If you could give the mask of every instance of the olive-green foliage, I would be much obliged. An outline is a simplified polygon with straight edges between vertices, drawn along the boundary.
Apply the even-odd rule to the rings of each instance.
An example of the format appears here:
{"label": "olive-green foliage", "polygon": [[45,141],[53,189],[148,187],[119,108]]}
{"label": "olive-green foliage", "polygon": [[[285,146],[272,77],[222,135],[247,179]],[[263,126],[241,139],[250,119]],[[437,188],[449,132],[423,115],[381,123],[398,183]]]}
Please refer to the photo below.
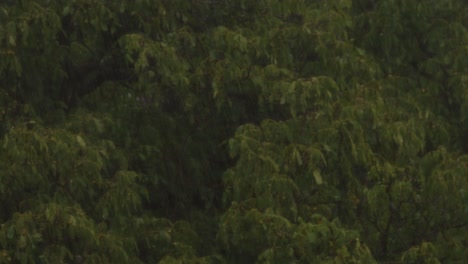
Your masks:
{"label": "olive-green foliage", "polygon": [[25,0],[0,2],[0,204],[0,263],[447,263],[463,263],[468,257],[468,180],[468,64],[467,7],[463,1],[343,0],[320,1],[274,0],[170,0],[105,1],[93,0]]}

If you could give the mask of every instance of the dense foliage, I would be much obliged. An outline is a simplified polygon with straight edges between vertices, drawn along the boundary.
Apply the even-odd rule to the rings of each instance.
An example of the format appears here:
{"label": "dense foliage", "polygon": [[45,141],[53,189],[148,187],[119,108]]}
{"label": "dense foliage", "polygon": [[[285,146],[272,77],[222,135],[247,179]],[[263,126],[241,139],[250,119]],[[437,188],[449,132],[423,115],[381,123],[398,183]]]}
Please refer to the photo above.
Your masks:
{"label": "dense foliage", "polygon": [[19,0],[0,3],[0,202],[0,263],[417,263],[464,263],[468,258],[468,9],[464,1],[344,0],[147,0],[125,1],[85,0]]}

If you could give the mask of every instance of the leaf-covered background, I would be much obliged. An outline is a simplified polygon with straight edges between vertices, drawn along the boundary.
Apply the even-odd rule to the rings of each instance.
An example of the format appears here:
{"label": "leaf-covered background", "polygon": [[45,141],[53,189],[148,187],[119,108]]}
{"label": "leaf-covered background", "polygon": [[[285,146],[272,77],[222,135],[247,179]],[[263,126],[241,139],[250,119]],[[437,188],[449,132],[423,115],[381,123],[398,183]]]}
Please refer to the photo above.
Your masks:
{"label": "leaf-covered background", "polygon": [[468,6],[461,0],[432,1],[374,0],[258,0],[147,0],[125,1],[85,0],[13,0],[0,3],[0,263],[464,263],[468,258]]}

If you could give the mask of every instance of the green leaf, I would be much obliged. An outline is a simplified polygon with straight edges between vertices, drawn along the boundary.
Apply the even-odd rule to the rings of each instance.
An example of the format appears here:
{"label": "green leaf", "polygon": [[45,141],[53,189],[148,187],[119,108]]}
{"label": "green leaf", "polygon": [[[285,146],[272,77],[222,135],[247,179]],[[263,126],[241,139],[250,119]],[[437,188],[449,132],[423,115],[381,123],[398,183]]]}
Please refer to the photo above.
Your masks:
{"label": "green leaf", "polygon": [[316,183],[320,185],[324,183],[323,182],[320,171],[318,170],[314,170],[313,175],[315,179]]}
{"label": "green leaf", "polygon": [[398,133],[394,134],[393,138],[396,143],[401,146],[403,143],[403,139],[400,132],[396,132]]}
{"label": "green leaf", "polygon": [[299,166],[303,165],[302,164],[302,160],[301,155],[297,149],[295,148],[293,152],[293,155],[296,159]]}
{"label": "green leaf", "polygon": [[16,46],[16,42],[13,36],[10,35],[9,38],[9,44],[12,46]]}
{"label": "green leaf", "polygon": [[14,226],[10,226],[7,231],[7,237],[8,239],[12,239],[14,237],[15,233],[15,231]]}
{"label": "green leaf", "polygon": [[81,147],[86,147],[86,143],[85,142],[82,138],[81,136],[77,135],[76,137],[77,141]]}

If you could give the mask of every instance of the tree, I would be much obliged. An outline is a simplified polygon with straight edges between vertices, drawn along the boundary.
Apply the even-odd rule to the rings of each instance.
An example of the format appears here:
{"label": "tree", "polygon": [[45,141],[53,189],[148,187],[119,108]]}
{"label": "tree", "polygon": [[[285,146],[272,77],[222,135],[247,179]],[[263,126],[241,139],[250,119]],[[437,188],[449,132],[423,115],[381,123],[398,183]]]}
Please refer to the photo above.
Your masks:
{"label": "tree", "polygon": [[468,133],[467,52],[466,8],[460,0],[414,2],[387,0],[280,1],[276,0],[170,1],[25,0],[0,4],[0,95],[1,109],[0,196],[3,204],[0,216],[0,262],[9,263],[240,263],[377,263],[395,261],[406,263],[462,262],[466,258],[468,146],[464,137]]}

